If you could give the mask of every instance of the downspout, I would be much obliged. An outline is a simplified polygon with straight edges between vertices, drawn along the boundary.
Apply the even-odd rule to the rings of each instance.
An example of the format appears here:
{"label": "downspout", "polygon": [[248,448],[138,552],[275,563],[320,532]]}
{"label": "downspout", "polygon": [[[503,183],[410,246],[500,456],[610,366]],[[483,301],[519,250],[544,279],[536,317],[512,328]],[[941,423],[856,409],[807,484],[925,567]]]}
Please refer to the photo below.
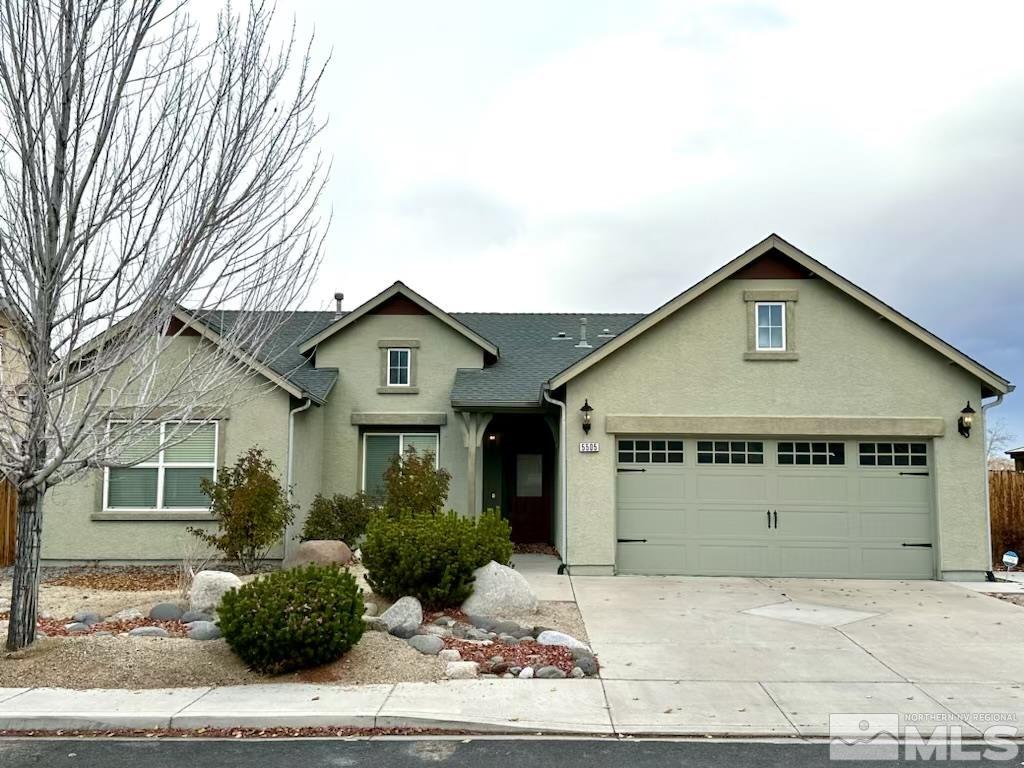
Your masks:
{"label": "downspout", "polygon": [[568,507],[567,474],[566,433],[566,404],[551,397],[546,387],[542,392],[545,401],[560,408],[559,445],[560,486],[562,529],[560,552],[562,560],[558,570],[560,575],[567,571],[569,562],[568,553]]}
{"label": "downspout", "polygon": [[[988,418],[987,411],[991,408],[998,406],[1003,402],[1004,394],[999,393],[994,401],[987,403],[982,403],[983,424],[987,433],[983,438],[986,444],[983,452],[984,466],[984,479],[986,510],[987,551],[990,566],[993,558],[992,545],[990,499],[990,487],[988,473],[988,447],[987,442]],[[994,574],[991,570],[986,570],[986,580],[992,582],[996,581]]]}
{"label": "downspout", "polygon": [[[306,397],[304,404],[289,411],[287,453],[286,492],[289,505],[293,503],[294,428],[296,414],[308,410],[312,405],[312,400],[308,397]],[[286,539],[285,548],[287,553],[288,543]]]}

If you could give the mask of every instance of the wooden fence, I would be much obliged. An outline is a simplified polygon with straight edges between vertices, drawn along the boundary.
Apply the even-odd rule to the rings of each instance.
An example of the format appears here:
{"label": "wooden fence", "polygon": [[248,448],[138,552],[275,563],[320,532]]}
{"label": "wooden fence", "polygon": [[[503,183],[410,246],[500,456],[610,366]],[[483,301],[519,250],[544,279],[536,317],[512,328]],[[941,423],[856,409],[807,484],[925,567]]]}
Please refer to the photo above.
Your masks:
{"label": "wooden fence", "polygon": [[1012,549],[1024,558],[1024,473],[1007,470],[989,471],[989,484],[993,563],[1000,563],[1005,552]]}
{"label": "wooden fence", "polygon": [[16,535],[16,525],[17,495],[13,485],[0,478],[0,567],[5,567],[13,564],[14,558]]}

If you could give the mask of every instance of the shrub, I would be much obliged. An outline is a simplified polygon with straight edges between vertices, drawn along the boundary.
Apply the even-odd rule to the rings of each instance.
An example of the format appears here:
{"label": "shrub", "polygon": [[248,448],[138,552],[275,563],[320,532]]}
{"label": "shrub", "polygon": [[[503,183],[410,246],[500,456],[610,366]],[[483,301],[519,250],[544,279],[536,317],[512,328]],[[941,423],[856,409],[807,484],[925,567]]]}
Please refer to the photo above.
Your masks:
{"label": "shrub", "polygon": [[218,611],[220,628],[231,649],[253,669],[269,673],[278,673],[321,665],[336,660],[358,642],[364,632],[362,592],[354,577],[346,570],[331,566],[310,565],[302,568],[275,572],[230,591],[223,598]]}
{"label": "shrub", "polygon": [[405,512],[416,514],[433,514],[442,510],[448,495],[451,476],[449,472],[443,468],[435,468],[435,458],[432,452],[417,454],[414,449],[409,449],[403,456],[394,456],[384,476],[384,490],[383,509],[390,516],[395,517]]}
{"label": "shrub", "polygon": [[300,537],[303,540],[339,540],[354,545],[365,533],[373,507],[366,494],[358,493],[352,496],[337,494],[327,497],[318,494],[312,503]]}
{"label": "shrub", "polygon": [[202,491],[211,498],[211,512],[217,523],[217,534],[194,528],[187,529],[194,535],[220,551],[227,559],[237,561],[245,572],[254,572],[267,555],[274,543],[281,539],[294,517],[294,505],[289,505],[285,492],[276,476],[274,464],[259,447],[253,447],[232,466],[220,468],[215,482],[204,479],[201,484]]}
{"label": "shrub", "polygon": [[508,524],[494,511],[489,510],[478,520],[461,516],[453,511],[425,515],[404,511],[395,516],[382,512],[372,514],[362,549],[363,563],[367,569],[367,579],[374,592],[392,600],[408,594],[414,596],[428,607],[439,608],[456,605],[464,601],[472,592],[473,571],[493,559],[507,564],[511,556],[510,530]]}

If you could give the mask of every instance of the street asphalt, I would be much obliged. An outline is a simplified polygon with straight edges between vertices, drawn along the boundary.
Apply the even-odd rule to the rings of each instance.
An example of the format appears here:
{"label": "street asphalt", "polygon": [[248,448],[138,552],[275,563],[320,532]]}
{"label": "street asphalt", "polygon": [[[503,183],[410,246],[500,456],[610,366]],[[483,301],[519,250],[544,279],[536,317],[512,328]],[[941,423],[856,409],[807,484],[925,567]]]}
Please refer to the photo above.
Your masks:
{"label": "street asphalt", "polygon": [[[382,768],[420,768],[436,764],[457,768],[495,764],[504,768],[538,768],[546,765],[561,768],[678,768],[726,766],[730,768],[785,768],[832,765],[853,768],[882,768],[900,763],[879,760],[830,762],[828,743],[706,740],[695,741],[496,738],[332,740],[327,739],[263,740],[186,740],[32,739],[0,739],[0,766],[7,768],[70,766],[77,768],[117,768],[124,766],[154,768],[180,768],[184,765],[208,765],[220,768],[293,768],[300,765],[310,768]],[[941,760],[944,766],[978,766],[978,759],[967,754],[963,760]],[[964,746],[964,751],[980,751],[982,747]]]}

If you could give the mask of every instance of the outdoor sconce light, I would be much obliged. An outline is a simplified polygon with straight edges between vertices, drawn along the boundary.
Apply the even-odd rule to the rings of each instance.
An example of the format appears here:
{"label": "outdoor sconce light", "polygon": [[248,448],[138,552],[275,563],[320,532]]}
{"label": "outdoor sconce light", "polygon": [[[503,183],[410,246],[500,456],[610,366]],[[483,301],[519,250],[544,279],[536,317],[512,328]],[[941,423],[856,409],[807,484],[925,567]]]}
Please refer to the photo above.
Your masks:
{"label": "outdoor sconce light", "polygon": [[580,411],[582,415],[582,427],[584,432],[588,434],[591,428],[591,415],[594,409],[589,404],[588,400],[586,398],[585,401],[584,406],[581,407]]}
{"label": "outdoor sconce light", "polygon": [[965,408],[961,410],[958,420],[958,428],[959,434],[965,438],[969,438],[972,427],[973,416],[976,412],[971,406],[969,400]]}

